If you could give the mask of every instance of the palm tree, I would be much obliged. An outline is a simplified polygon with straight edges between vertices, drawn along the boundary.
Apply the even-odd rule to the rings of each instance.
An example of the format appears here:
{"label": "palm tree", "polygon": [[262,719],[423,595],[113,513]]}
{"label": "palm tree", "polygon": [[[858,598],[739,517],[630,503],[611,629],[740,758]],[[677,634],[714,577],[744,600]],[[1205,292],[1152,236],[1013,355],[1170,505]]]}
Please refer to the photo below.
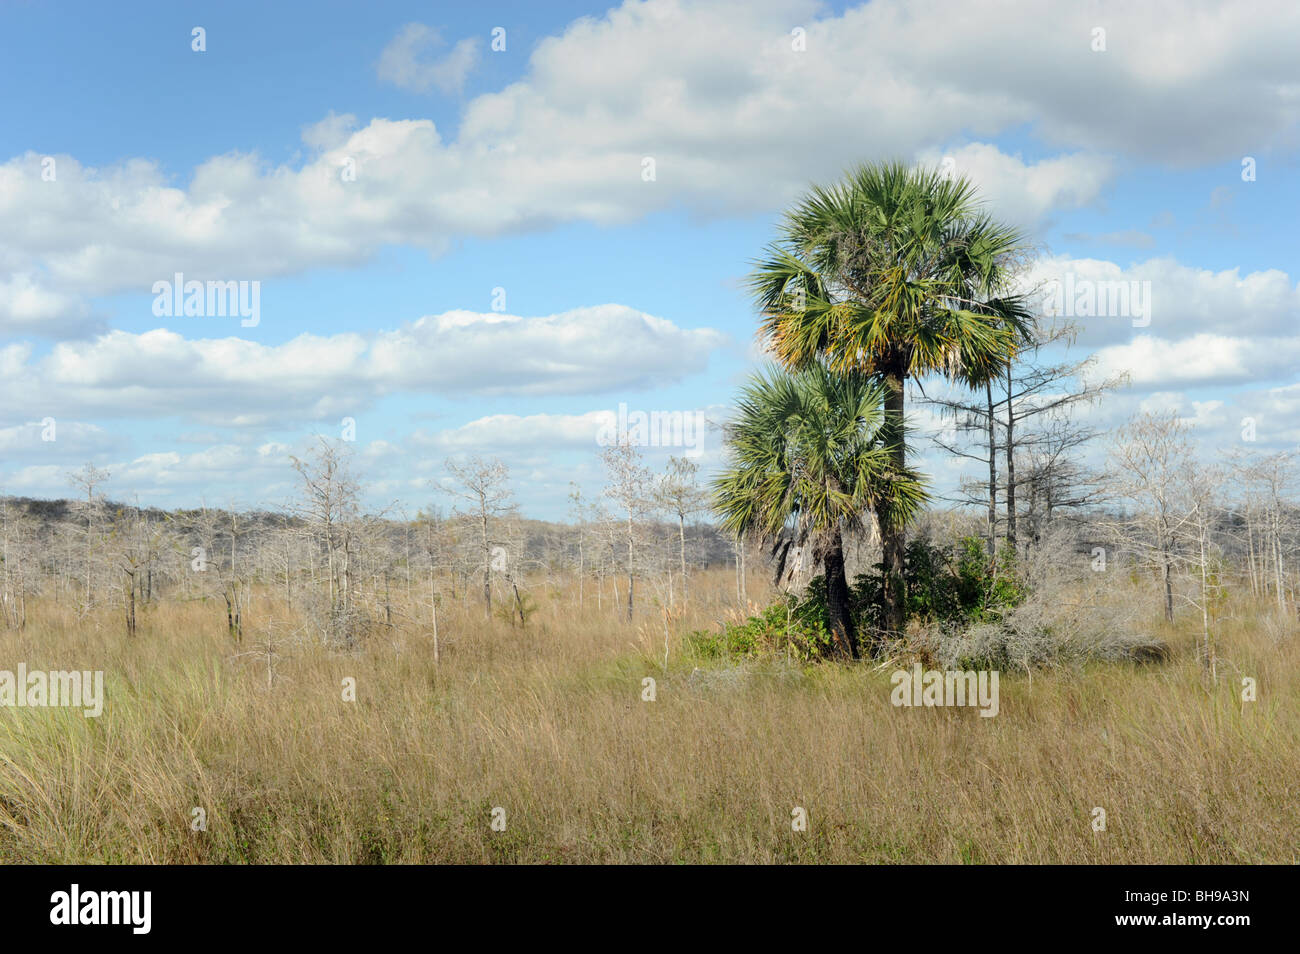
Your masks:
{"label": "palm tree", "polygon": [[[967,179],[895,163],[862,165],[835,187],[814,187],[784,218],[777,238],[749,278],[761,312],[760,335],[778,359],[793,370],[821,358],[834,370],[855,370],[874,376],[885,388],[885,418],[881,439],[892,451],[889,479],[906,479],[904,400],[906,378],[941,373],[965,383],[982,383],[1014,356],[1020,340],[1031,333],[1032,318],[1025,296],[1012,293],[1012,272],[1024,246],[1020,233],[981,212],[974,186]],[[882,518],[881,532],[885,575],[883,618],[887,629],[900,632],[905,621],[903,584],[905,525]]]}
{"label": "palm tree", "polygon": [[731,466],[714,484],[714,506],[725,528],[737,534],[752,534],[773,546],[781,576],[790,547],[809,548],[825,570],[830,628],[838,654],[857,656],[857,641],[844,565],[843,532],[862,528],[867,515],[874,512],[881,522],[905,523],[926,499],[920,479],[908,471],[896,471],[894,449],[883,442],[885,388],[859,372],[836,373],[818,361],[792,374],[776,367],[755,375],[743,390],[735,419],[728,425],[726,442]]}

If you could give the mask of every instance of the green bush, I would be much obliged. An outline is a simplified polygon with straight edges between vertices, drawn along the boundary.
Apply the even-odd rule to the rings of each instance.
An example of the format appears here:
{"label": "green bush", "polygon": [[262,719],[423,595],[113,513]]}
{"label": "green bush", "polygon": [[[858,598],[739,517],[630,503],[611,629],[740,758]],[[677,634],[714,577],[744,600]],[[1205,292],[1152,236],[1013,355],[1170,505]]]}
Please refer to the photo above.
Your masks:
{"label": "green bush", "polygon": [[[937,546],[925,540],[912,540],[907,547],[904,579],[908,617],[928,625],[939,624],[947,628],[999,623],[1010,609],[1023,603],[1027,594],[1009,550],[996,563],[990,560],[979,537],[965,537],[950,546]],[[806,661],[824,655],[831,644],[825,577],[813,577],[802,596],[788,596],[740,624],[724,626],[720,632],[696,631],[687,638],[695,653],[705,657],[756,657],[789,654]],[[863,634],[878,628],[883,586],[883,566],[878,564],[874,573],[857,575],[850,587],[850,600],[861,643]]]}
{"label": "green bush", "polygon": [[802,598],[789,596],[779,600],[760,613],[739,624],[725,625],[720,632],[697,631],[688,634],[688,644],[697,655],[708,658],[731,657],[768,657],[786,655],[805,661],[822,656],[831,643],[831,636],[827,626],[825,578],[816,577]]}
{"label": "green bush", "polygon": [[[904,579],[907,616],[925,623],[963,624],[998,621],[1012,608],[1023,602],[1027,594],[1020,580],[1011,551],[1003,551],[996,562],[989,559],[982,540],[967,536],[949,546],[938,546],[921,539],[911,541],[906,548]],[[883,565],[877,564],[874,573],[857,576],[851,589],[855,610],[863,627],[876,628],[883,592]]]}

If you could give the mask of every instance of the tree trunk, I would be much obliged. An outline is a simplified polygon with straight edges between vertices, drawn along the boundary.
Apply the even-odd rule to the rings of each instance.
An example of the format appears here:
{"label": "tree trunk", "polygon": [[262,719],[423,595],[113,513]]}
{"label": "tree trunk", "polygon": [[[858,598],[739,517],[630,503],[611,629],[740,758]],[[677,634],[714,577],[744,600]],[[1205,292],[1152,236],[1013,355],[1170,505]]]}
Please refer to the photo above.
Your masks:
{"label": "tree trunk", "polygon": [[679,545],[680,569],[682,584],[682,601],[684,607],[688,601],[687,592],[686,558],[685,553],[684,526],[684,514],[679,513]]}
{"label": "tree trunk", "polygon": [[1259,592],[1258,577],[1256,566],[1256,550],[1252,525],[1253,513],[1248,505],[1245,515],[1245,524],[1247,536],[1248,554],[1248,565],[1250,577],[1251,596],[1258,596]]}
{"label": "tree trunk", "polygon": [[986,383],[988,441],[989,463],[987,548],[991,561],[996,555],[996,527],[997,479],[996,456],[997,451],[992,383],[990,378]]}
{"label": "tree trunk", "polygon": [[735,570],[736,602],[738,606],[743,605],[741,601],[741,581],[740,558],[740,547],[739,536],[733,542]]}
{"label": "tree trunk", "polygon": [[1276,587],[1276,595],[1279,612],[1284,613],[1285,609],[1284,575],[1282,561],[1280,518],[1280,507],[1275,500],[1272,518],[1274,557],[1274,564]]}
{"label": "tree trunk", "polygon": [[579,535],[579,545],[578,543],[579,555],[578,589],[579,603],[579,610],[583,610],[584,602],[585,553],[582,538]]}
{"label": "tree trunk", "polygon": [[134,637],[136,633],[136,622],[135,605],[136,583],[134,574],[127,574],[127,584],[126,588],[127,594],[125,619],[127,636]]}
{"label": "tree trunk", "polygon": [[634,595],[634,527],[630,510],[629,509],[628,526],[628,556],[627,577],[628,581],[627,600],[627,619],[630,623],[633,619]]}
{"label": "tree trunk", "polygon": [[827,604],[830,627],[836,656],[857,658],[856,633],[851,611],[849,591],[846,578],[845,563],[841,535],[836,531],[832,545],[825,554],[823,560],[827,591]]}
{"label": "tree trunk", "polygon": [[1198,512],[1199,531],[1201,607],[1202,615],[1202,630],[1206,656],[1206,664],[1212,683],[1217,681],[1217,665],[1215,655],[1215,647],[1211,638],[1209,619],[1209,606],[1210,594],[1208,582],[1207,528],[1206,523],[1208,519],[1203,512]]}
{"label": "tree trunk", "polygon": [[742,611],[747,614],[749,610],[749,605],[747,595],[747,576],[746,555],[743,536],[738,539],[739,559],[740,591],[741,603]]}
{"label": "tree trunk", "polygon": [[1174,616],[1174,612],[1172,586],[1172,568],[1169,556],[1166,553],[1163,569],[1164,595],[1164,614],[1166,621],[1173,622]]}
{"label": "tree trunk", "polygon": [[[882,629],[889,635],[902,635],[905,623],[904,578],[905,543],[905,527],[896,524],[885,515],[880,521],[884,573],[881,614]],[[900,372],[886,374],[885,418],[882,428],[882,435],[891,452],[893,473],[901,474],[906,468],[904,440],[904,375]]]}
{"label": "tree trunk", "polygon": [[483,582],[483,592],[485,611],[485,619],[491,620],[491,554],[488,539],[488,525],[486,511],[481,512],[481,537],[484,559]]}
{"label": "tree trunk", "polygon": [[1014,432],[1015,418],[1012,397],[1013,386],[1011,374],[1011,364],[1008,360],[1006,368],[1007,410],[1005,451],[1007,478],[1006,498],[1007,520],[1007,542],[1014,552],[1017,540],[1016,494],[1014,456]]}
{"label": "tree trunk", "polygon": [[[520,593],[518,589],[517,583],[512,577],[511,582],[515,599],[515,608],[518,614],[521,627],[525,627],[527,622],[526,617],[525,610]],[[512,626],[513,624],[513,615],[512,617]]]}

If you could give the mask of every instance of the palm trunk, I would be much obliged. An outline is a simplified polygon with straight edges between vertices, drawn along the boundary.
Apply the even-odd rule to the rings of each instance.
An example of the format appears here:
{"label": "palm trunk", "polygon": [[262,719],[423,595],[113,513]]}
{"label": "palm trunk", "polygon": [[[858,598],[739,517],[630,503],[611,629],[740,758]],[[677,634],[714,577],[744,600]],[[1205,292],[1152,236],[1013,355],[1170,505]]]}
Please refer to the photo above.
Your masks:
{"label": "palm trunk", "polygon": [[[905,539],[905,527],[896,524],[885,515],[880,521],[884,576],[882,592],[881,623],[886,635],[901,635],[905,624],[904,579]],[[901,372],[886,374],[885,418],[881,432],[892,454],[892,468],[895,474],[901,474],[906,468],[904,441],[904,378]]]}
{"label": "palm trunk", "polygon": [[836,655],[857,658],[856,631],[851,611],[849,591],[846,576],[842,539],[837,530],[832,545],[825,554],[823,560],[827,591],[827,604],[830,627]]}

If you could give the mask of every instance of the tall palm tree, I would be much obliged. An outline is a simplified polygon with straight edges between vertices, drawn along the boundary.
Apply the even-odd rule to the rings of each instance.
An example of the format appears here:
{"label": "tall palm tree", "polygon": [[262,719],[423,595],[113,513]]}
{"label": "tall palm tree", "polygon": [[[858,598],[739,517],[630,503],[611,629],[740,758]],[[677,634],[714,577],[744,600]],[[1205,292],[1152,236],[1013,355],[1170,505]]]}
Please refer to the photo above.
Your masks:
{"label": "tall palm tree", "polygon": [[857,656],[857,634],[850,608],[843,547],[843,531],[861,528],[871,512],[881,521],[906,522],[926,499],[922,483],[912,472],[896,470],[894,449],[883,442],[885,387],[859,372],[836,373],[819,361],[791,374],[777,367],[755,375],[743,390],[736,417],[728,424],[726,442],[731,467],[714,483],[714,506],[725,528],[735,533],[753,535],[774,546],[780,576],[791,547],[808,548],[823,565],[827,586],[828,616],[837,653]]}
{"label": "tall palm tree", "polygon": [[[1030,333],[1032,319],[1025,296],[1012,293],[1012,269],[1025,244],[1016,229],[998,223],[981,210],[974,186],[966,179],[897,163],[862,165],[836,186],[813,188],[784,218],[778,236],[749,278],[761,312],[760,333],[778,359],[791,369],[822,359],[833,369],[862,371],[878,379],[885,388],[884,444],[891,448],[890,478],[903,479],[906,474],[904,400],[906,378],[939,373],[967,383],[982,382],[1016,353],[1017,342]],[[885,571],[883,618],[887,629],[901,631],[904,621],[903,581],[905,525],[882,518],[881,534]]]}

